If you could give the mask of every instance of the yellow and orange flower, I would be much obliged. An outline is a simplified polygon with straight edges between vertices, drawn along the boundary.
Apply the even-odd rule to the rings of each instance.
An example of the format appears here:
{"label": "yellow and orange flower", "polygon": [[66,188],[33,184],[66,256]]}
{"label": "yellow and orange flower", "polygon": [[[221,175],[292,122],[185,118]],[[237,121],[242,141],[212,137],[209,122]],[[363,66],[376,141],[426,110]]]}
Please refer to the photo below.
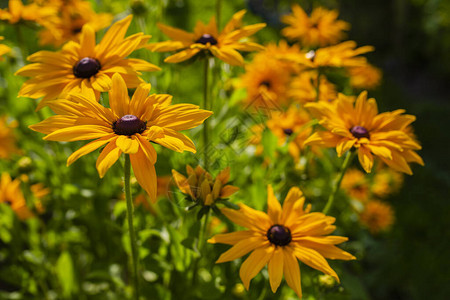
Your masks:
{"label": "yellow and orange flower", "polygon": [[346,171],[341,184],[341,189],[343,190],[351,197],[362,202],[367,201],[370,195],[370,188],[368,180],[363,172],[362,172],[357,169],[350,169]]}
{"label": "yellow and orange flower", "polygon": [[359,55],[374,51],[374,47],[370,46],[364,46],[357,48],[357,45],[355,41],[346,41],[335,45],[308,51],[302,51],[298,54],[287,54],[283,59],[297,63],[305,67],[315,69],[323,67],[356,67],[365,66],[367,63],[367,59]]}
{"label": "yellow and orange flower", "polygon": [[295,291],[299,298],[302,298],[300,271],[297,259],[309,266],[332,276],[339,282],[337,274],[329,265],[326,258],[332,259],[353,260],[354,256],[336,247],[335,245],[347,241],[347,237],[335,236],[327,236],[337,228],[333,224],[336,219],[317,212],[310,214],[310,204],[303,210],[305,199],[301,191],[297,188],[291,188],[287,195],[282,207],[274,194],[272,186],[268,185],[268,214],[253,209],[241,203],[239,210],[223,208],[222,212],[233,222],[248,229],[247,230],[216,235],[207,241],[211,243],[221,243],[234,246],[219,257],[216,263],[221,263],[234,260],[252,252],[243,263],[240,269],[240,277],[247,291],[252,280],[267,263],[271,289],[275,293],[279,286],[284,273],[287,284]]}
{"label": "yellow and orange flower", "polygon": [[339,94],[338,99],[331,104],[325,102],[309,103],[304,105],[320,120],[320,124],[327,130],[316,132],[305,141],[305,145],[317,145],[327,147],[335,147],[339,156],[353,148],[357,151],[360,164],[367,173],[371,172],[374,161],[374,155],[378,157],[392,169],[412,175],[412,171],[407,163],[414,162],[423,165],[423,159],[414,151],[422,149],[420,145],[406,132],[406,128],[415,120],[415,116],[403,114],[405,110],[399,110],[379,114],[375,98],[367,99],[367,92],[363,91],[355,101],[354,97]]}
{"label": "yellow and orange flower", "polygon": [[[3,55],[10,52],[11,50],[11,48],[3,44],[0,44],[0,61],[4,60],[3,59]],[[0,41],[4,40],[4,37],[2,36],[0,36]]]}
{"label": "yellow and orange flower", "polygon": [[184,61],[202,52],[209,53],[229,64],[243,66],[244,60],[242,56],[238,51],[256,51],[263,50],[264,47],[256,43],[248,41],[248,37],[254,34],[266,26],[264,23],[255,24],[242,27],[242,19],[246,11],[242,10],[232,16],[231,20],[229,21],[221,32],[218,31],[216,21],[214,17],[211,18],[209,23],[205,25],[202,21],[198,21],[192,33],[162,24],[158,24],[159,29],[172,40],[151,44],[145,47],[150,50],[157,52],[181,51],[166,58],[164,61],[170,63],[176,63]]}
{"label": "yellow and orange flower", "polygon": [[345,36],[344,31],[350,30],[350,24],[341,20],[337,20],[338,15],[338,11],[334,10],[328,10],[322,7],[318,7],[313,10],[309,18],[305,11],[298,5],[292,5],[292,15],[288,15],[281,18],[282,22],[289,25],[281,31],[283,35],[292,40],[299,41],[302,46],[309,47],[313,47],[318,46],[322,47],[335,44],[341,41]]}
{"label": "yellow and orange flower", "polygon": [[365,206],[364,211],[360,215],[360,222],[368,228],[371,233],[376,234],[383,231],[390,229],[393,224],[395,219],[393,210],[391,206],[387,203],[378,200],[374,200],[368,202]]}
{"label": "yellow and orange flower", "polygon": [[296,162],[299,160],[301,152],[304,147],[304,143],[311,133],[312,127],[307,125],[311,120],[309,114],[303,109],[301,109],[296,106],[292,105],[287,111],[283,112],[278,111],[273,113],[271,118],[267,122],[267,126],[278,139],[278,145],[281,146],[288,142],[288,150],[290,154]]}
{"label": "yellow and orange flower", "polygon": [[195,170],[187,164],[186,168],[187,174],[187,178],[175,170],[172,170],[174,180],[181,192],[189,196],[196,203],[200,203],[205,206],[213,206],[218,200],[227,198],[238,191],[239,188],[227,184],[230,177],[230,168],[228,167],[223,170],[213,179],[213,176],[198,165]]}
{"label": "yellow and orange flower", "polygon": [[19,153],[21,152],[16,146],[16,138],[14,133],[13,128],[17,126],[17,122],[15,121],[8,124],[6,115],[0,118],[0,158],[4,159],[6,158],[10,158],[12,154]]}
{"label": "yellow and orange flower", "polygon": [[278,60],[265,56],[256,56],[252,62],[252,63],[245,65],[245,73],[241,76],[241,80],[238,86],[245,88],[247,92],[247,96],[244,101],[248,107],[263,108],[271,109],[278,108],[287,104],[289,100],[287,96],[290,79],[290,74],[289,69],[283,67]]}
{"label": "yellow and orange flower", "polygon": [[45,5],[41,6],[35,3],[31,3],[27,5],[23,5],[22,0],[9,0],[7,9],[0,9],[0,19],[8,22],[11,24],[15,24],[21,22],[35,22],[45,27],[51,25],[53,21],[56,17],[57,12],[55,7],[51,5]]}
{"label": "yellow and orange flower", "polygon": [[101,92],[108,91],[111,87],[113,73],[120,73],[128,88],[135,88],[144,81],[140,78],[140,71],[158,71],[158,67],[141,59],[125,58],[134,51],[143,47],[151,36],[138,33],[125,38],[126,32],[132,20],[132,15],[113,24],[107,32],[100,43],[96,45],[94,29],[88,24],[83,26],[79,43],[73,41],[66,43],[60,52],[40,51],[28,57],[29,61],[34,62],[17,71],[15,75],[33,77],[26,81],[19,92],[19,96],[28,97],[35,99],[43,97],[43,101],[39,102],[38,109],[46,105],[47,101],[59,97],[64,97],[70,93],[80,93],[84,90],[94,90],[97,100]]}
{"label": "yellow and orange flower", "polygon": [[353,88],[362,89],[373,89],[377,87],[380,83],[382,76],[381,70],[368,63],[367,64],[359,67],[348,68],[348,72],[350,77],[350,84]]}
{"label": "yellow and orange flower", "polygon": [[34,215],[28,207],[25,199],[21,189],[21,181],[17,178],[13,180],[8,173],[2,173],[0,181],[0,204],[2,203],[10,205],[11,208],[21,220],[24,220],[32,217]]}
{"label": "yellow and orange flower", "polygon": [[[316,69],[311,71],[306,71],[302,72],[293,78],[290,85],[289,92],[289,96],[294,100],[301,103],[311,102],[315,102],[317,99],[317,73]],[[337,93],[335,85],[328,81],[325,76],[321,76],[320,79],[319,91],[319,95],[318,100],[331,102],[337,98]]]}
{"label": "yellow and orange flower", "polygon": [[404,178],[403,174],[384,167],[385,168],[379,168],[373,178],[373,182],[371,188],[373,195],[380,198],[384,198],[398,191],[401,187],[403,183]]}
{"label": "yellow and orange flower", "polygon": [[85,1],[56,1],[55,5],[58,9],[58,17],[53,22],[52,26],[43,30],[39,33],[40,43],[43,45],[51,44],[58,47],[64,43],[71,40],[78,42],[83,26],[87,23],[96,32],[110,25],[113,18],[112,14],[104,13],[95,13],[91,6],[91,2]]}
{"label": "yellow and orange flower", "polygon": [[68,99],[57,99],[48,101],[49,107],[58,114],[29,127],[33,130],[47,134],[43,139],[57,141],[78,141],[96,139],[76,151],[67,159],[68,166],[82,156],[91,152],[106,144],[98,158],[96,166],[101,178],[105,175],[106,171],[115,163],[122,153],[129,154],[134,173],[138,182],[148,193],[152,201],[156,201],[157,189],[157,182],[154,164],[157,158],[157,154],[151,143],[153,142],[178,152],[188,151],[196,153],[195,147],[192,140],[177,131],[190,129],[200,125],[212,112],[200,109],[196,106],[191,104],[182,104],[170,105],[172,96],[153,94],[149,96],[150,84],[140,84],[130,101],[126,84],[122,76],[115,73],[112,78],[112,84],[109,94],[110,108],[105,108],[95,101],[94,93],[71,94]]}

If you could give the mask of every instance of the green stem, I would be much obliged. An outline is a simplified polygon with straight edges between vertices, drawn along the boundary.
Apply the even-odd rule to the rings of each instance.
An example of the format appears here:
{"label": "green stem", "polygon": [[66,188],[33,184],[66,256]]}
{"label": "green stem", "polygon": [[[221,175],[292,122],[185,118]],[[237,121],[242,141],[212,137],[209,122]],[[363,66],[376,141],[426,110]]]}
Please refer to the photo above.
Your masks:
{"label": "green stem", "polygon": [[344,176],[356,153],[357,152],[349,150],[347,153],[341,168],[341,171],[338,178],[333,187],[332,193],[331,193],[325,206],[322,212],[326,215],[332,206],[336,195],[339,190],[342,181]]}
{"label": "green stem", "polygon": [[136,243],[136,239],[133,222],[133,218],[134,210],[131,193],[130,179],[131,167],[129,154],[126,154],[125,157],[124,176],[125,194],[127,205],[127,215],[129,231],[132,256],[132,263],[134,286],[134,295],[136,300],[140,299],[139,298],[139,289],[138,266],[137,250]]}
{"label": "green stem", "polygon": [[210,211],[208,211],[205,216],[202,220],[201,228],[200,228],[198,241],[197,245],[198,253],[199,251],[199,256],[195,258],[193,269],[192,285],[196,285],[199,262],[203,254],[203,248],[205,244],[205,237],[208,226],[208,222],[210,213]]}
{"label": "green stem", "polygon": [[[208,155],[209,149],[209,121],[210,120],[206,119],[203,124],[203,131],[204,153],[203,151],[204,159],[204,166],[205,170],[209,171],[209,159]],[[208,110],[210,110],[210,106],[208,94],[208,84],[209,62],[209,58],[205,58],[204,73],[204,88],[203,109]]]}
{"label": "green stem", "polygon": [[223,1],[219,0],[216,0],[216,17],[217,25],[220,29],[221,23],[221,2]]}

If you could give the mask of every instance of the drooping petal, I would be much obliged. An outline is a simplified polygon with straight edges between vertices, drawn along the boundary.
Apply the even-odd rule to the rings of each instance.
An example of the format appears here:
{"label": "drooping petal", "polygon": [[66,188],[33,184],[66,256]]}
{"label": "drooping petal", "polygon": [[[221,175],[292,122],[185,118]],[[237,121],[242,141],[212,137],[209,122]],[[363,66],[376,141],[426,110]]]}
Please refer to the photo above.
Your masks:
{"label": "drooping petal", "polygon": [[285,278],[287,284],[296,292],[297,295],[301,300],[302,296],[300,270],[298,262],[295,256],[291,247],[288,246],[284,247],[282,252],[283,254],[283,271]]}
{"label": "drooping petal", "polygon": [[109,142],[107,146],[103,149],[97,160],[96,165],[97,170],[99,174],[100,178],[103,178],[106,172],[119,158],[122,153],[122,151],[116,146],[116,142],[114,138],[113,140]]}
{"label": "drooping petal", "polygon": [[148,158],[144,153],[140,147],[138,152],[134,154],[130,154],[130,158],[131,164],[133,168],[134,174],[138,182],[144,189],[147,193],[149,195],[150,199],[155,204],[157,200],[157,180],[156,171],[154,165]]}
{"label": "drooping petal", "polygon": [[275,293],[277,290],[281,282],[283,275],[284,263],[284,259],[283,248],[281,247],[276,247],[270,260],[268,264],[268,269],[270,285],[273,293]]}
{"label": "drooping petal", "polygon": [[268,262],[271,258],[274,250],[274,246],[268,246],[259,248],[254,250],[244,262],[241,266],[239,274],[244,286],[248,291],[250,282],[261,270]]}

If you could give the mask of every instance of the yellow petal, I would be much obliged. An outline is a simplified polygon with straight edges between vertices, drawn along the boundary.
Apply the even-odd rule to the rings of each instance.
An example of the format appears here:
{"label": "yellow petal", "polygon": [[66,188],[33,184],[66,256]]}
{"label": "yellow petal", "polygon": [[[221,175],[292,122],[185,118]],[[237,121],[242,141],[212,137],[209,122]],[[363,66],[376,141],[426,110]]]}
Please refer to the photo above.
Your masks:
{"label": "yellow petal", "polygon": [[359,161],[361,165],[367,173],[370,173],[373,165],[373,157],[369,150],[366,147],[362,146],[358,149],[358,155]]}
{"label": "yellow petal", "polygon": [[309,266],[318,270],[333,277],[339,282],[339,278],[333,269],[329,265],[325,258],[316,251],[312,249],[308,248],[295,244],[294,249],[294,255],[301,261]]}
{"label": "yellow petal", "polygon": [[221,263],[234,260],[245,255],[254,249],[264,247],[270,244],[263,236],[256,236],[243,240],[242,240],[237,243],[231,248],[227,251],[221,254],[220,258],[215,263]]}
{"label": "yellow petal", "polygon": [[85,24],[82,29],[82,32],[80,36],[80,57],[93,57],[94,53],[94,49],[96,44],[95,37],[95,32],[93,28],[88,24]]}
{"label": "yellow petal", "polygon": [[122,153],[122,151],[116,145],[116,143],[114,139],[102,150],[102,151],[97,160],[96,165],[97,170],[99,174],[100,178],[103,178],[106,172],[119,158]]}
{"label": "yellow petal", "polygon": [[262,212],[256,210],[249,207],[244,204],[239,204],[240,208],[239,210],[230,209],[226,208],[221,209],[221,212],[234,223],[252,230],[259,231],[265,234],[269,228],[273,225],[268,215]]}
{"label": "yellow petal", "polygon": [[301,300],[302,296],[300,270],[298,262],[295,256],[291,247],[285,246],[282,251],[283,255],[283,271],[287,285],[292,288]]}
{"label": "yellow petal", "polygon": [[80,157],[92,152],[110,141],[116,136],[112,134],[112,135],[105,137],[99,139],[91,142],[85,145],[70,155],[67,160],[67,166],[71,165],[74,162]]}
{"label": "yellow petal", "polygon": [[279,202],[276,198],[274,194],[272,186],[269,184],[267,188],[268,206],[268,214],[273,224],[280,224],[280,218],[282,210]]}
{"label": "yellow petal", "polygon": [[144,153],[140,147],[138,152],[134,154],[130,154],[130,158],[131,164],[133,168],[134,174],[138,182],[141,186],[146,191],[149,196],[151,201],[154,203],[157,201],[157,178],[155,169],[154,165],[148,158]]}
{"label": "yellow petal", "polygon": [[109,92],[109,100],[110,106],[112,110],[119,118],[129,114],[129,99],[127,87],[123,78],[117,73],[115,73],[112,78],[112,84],[111,88]]}
{"label": "yellow petal", "polygon": [[138,151],[139,147],[139,143],[136,137],[137,136],[128,136],[120,135],[116,140],[116,146],[121,149],[122,152],[129,154],[134,154]]}
{"label": "yellow petal", "polygon": [[245,288],[248,290],[251,279],[252,279],[256,276],[272,257],[274,246],[268,244],[268,246],[260,248],[254,250],[244,262],[241,266],[239,274]]}
{"label": "yellow petal", "polygon": [[258,234],[253,231],[248,230],[246,231],[240,231],[222,234],[218,234],[208,240],[208,243],[213,243],[211,244],[219,243],[233,245],[243,240],[245,240],[249,238],[257,236],[257,235]]}
{"label": "yellow petal", "polygon": [[281,282],[283,275],[284,262],[283,257],[284,257],[283,252],[283,248],[281,247],[276,247],[271,259],[270,260],[268,264],[268,269],[270,284],[273,293],[275,293],[277,290]]}
{"label": "yellow petal", "polygon": [[80,126],[75,126],[59,129],[51,133],[44,137],[45,140],[61,141],[65,141],[67,142],[71,141],[86,140],[95,139],[103,137],[113,133],[112,129],[95,125],[78,125]]}

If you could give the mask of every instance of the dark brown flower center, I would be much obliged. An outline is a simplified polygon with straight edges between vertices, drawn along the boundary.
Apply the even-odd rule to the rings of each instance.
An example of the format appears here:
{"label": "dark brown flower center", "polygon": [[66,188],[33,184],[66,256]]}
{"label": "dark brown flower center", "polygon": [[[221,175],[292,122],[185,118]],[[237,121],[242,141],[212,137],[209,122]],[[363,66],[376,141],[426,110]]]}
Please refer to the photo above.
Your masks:
{"label": "dark brown flower center", "polygon": [[293,134],[293,130],[291,129],[287,128],[283,130],[284,133],[289,136]]}
{"label": "dark brown flower center", "polygon": [[350,133],[355,137],[359,139],[362,138],[370,138],[370,135],[367,129],[361,126],[355,126],[350,129]]}
{"label": "dark brown flower center", "polygon": [[216,45],[217,43],[217,41],[212,35],[208,34],[203,34],[196,42],[196,43],[200,43],[206,45],[208,43],[210,43],[212,45]]}
{"label": "dark brown flower center", "polygon": [[76,77],[81,78],[89,78],[94,75],[98,73],[98,72],[101,68],[99,61],[93,58],[87,57],[85,57],[78,61],[73,68],[73,73]]}
{"label": "dark brown flower center", "polygon": [[82,29],[82,27],[76,27],[72,29],[72,34],[75,34],[73,35],[80,33],[81,33]]}
{"label": "dark brown flower center", "polygon": [[260,86],[264,86],[268,88],[272,87],[271,86],[271,82],[266,80],[262,81],[260,84]]}
{"label": "dark brown flower center", "polygon": [[267,232],[267,237],[271,243],[276,245],[279,246],[283,246],[287,245],[291,242],[292,238],[290,230],[288,228],[281,225],[273,225]]}
{"label": "dark brown flower center", "polygon": [[121,135],[125,135],[129,136],[138,133],[142,133],[146,128],[146,122],[143,121],[134,115],[125,115],[115,122],[113,124],[113,130],[116,134]]}

